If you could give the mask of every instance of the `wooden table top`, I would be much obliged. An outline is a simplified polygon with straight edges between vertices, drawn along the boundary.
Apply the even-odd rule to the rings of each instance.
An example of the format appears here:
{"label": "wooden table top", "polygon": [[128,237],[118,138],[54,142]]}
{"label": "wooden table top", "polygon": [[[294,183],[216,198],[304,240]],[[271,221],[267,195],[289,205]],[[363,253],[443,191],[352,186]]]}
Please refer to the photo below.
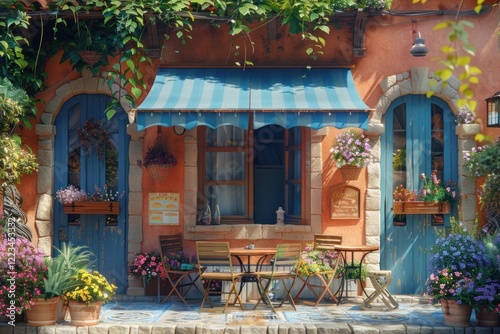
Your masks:
{"label": "wooden table top", "polygon": [[380,249],[381,248],[377,245],[335,245],[335,250],[342,251],[353,251],[351,252],[360,251],[376,251]]}
{"label": "wooden table top", "polygon": [[239,247],[237,248],[230,248],[230,254],[236,256],[255,256],[272,255],[276,254],[276,248],[261,248],[247,249],[243,247]]}

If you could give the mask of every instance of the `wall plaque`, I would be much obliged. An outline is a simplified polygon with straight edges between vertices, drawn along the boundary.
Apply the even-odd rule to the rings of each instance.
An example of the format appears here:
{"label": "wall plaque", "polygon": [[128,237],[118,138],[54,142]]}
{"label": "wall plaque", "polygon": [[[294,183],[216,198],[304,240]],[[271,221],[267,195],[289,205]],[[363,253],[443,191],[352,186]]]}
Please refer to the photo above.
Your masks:
{"label": "wall plaque", "polygon": [[360,219],[360,189],[350,186],[339,186],[331,189],[330,192],[330,205],[331,219]]}

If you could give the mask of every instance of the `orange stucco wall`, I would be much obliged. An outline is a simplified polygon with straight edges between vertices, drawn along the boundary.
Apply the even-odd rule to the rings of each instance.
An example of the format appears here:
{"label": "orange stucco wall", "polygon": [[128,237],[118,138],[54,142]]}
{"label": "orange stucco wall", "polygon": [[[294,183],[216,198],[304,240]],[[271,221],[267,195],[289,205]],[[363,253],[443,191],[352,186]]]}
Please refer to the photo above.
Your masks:
{"label": "orange stucco wall", "polygon": [[[183,232],[183,224],[172,226],[149,225],[148,212],[148,193],[180,193],[179,219],[181,223],[184,219],[183,213],[184,197],[184,180],[185,176],[184,169],[184,138],[175,134],[172,128],[163,128],[160,136],[164,137],[170,151],[176,158],[178,162],[176,166],[169,168],[165,181],[155,181],[148,172],[144,169],[142,182],[144,191],[143,206],[143,237],[142,248],[144,251],[159,250],[158,235],[167,234],[171,234]],[[151,127],[146,130],[146,134],[144,138],[143,153],[152,145],[157,137],[157,127]]]}

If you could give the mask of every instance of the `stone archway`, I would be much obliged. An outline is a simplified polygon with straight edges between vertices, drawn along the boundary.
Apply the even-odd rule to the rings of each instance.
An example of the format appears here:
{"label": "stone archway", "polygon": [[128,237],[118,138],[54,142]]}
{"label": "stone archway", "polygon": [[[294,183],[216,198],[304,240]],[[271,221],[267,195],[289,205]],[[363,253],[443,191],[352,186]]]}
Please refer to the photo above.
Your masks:
{"label": "stone archway", "polygon": [[[461,82],[455,77],[450,78],[447,85],[443,85],[442,81],[432,73],[429,73],[429,68],[419,67],[410,69],[410,71],[389,76],[379,84],[383,91],[370,120],[369,129],[366,134],[373,142],[373,152],[374,162],[368,166],[368,185],[366,201],[366,239],[368,244],[380,244],[380,219],[381,193],[380,189],[381,179],[380,159],[381,154],[380,137],[384,130],[384,126],[382,122],[382,117],[393,101],[399,97],[410,94],[424,94],[428,91],[433,91],[435,96],[447,102],[455,116],[459,111],[455,102],[459,99],[458,88]],[[465,176],[466,172],[461,152],[470,151],[476,145],[473,139],[475,134],[479,133],[480,129],[479,124],[465,124],[456,126],[456,132],[458,139],[458,147],[459,151],[457,164],[459,168],[459,175],[458,184],[460,192],[459,220],[470,229],[474,225],[476,208],[475,193],[475,180]],[[431,87],[428,79],[435,79],[439,84]],[[373,261],[369,259],[369,263],[381,263]]]}
{"label": "stone archway", "polygon": [[[56,129],[54,123],[57,114],[67,100],[78,94],[102,94],[111,95],[112,91],[120,91],[121,96],[127,95],[125,91],[120,89],[117,85],[110,90],[105,79],[94,77],[88,72],[83,72],[81,78],[65,83],[56,89],[54,97],[46,104],[45,109],[40,117],[41,123],[37,124],[35,130],[38,140],[38,150],[37,155],[39,164],[39,168],[37,178],[37,199],[35,219],[35,226],[38,237],[38,245],[46,255],[52,254],[53,235],[58,232],[53,230],[54,178],[54,173],[58,170],[54,163],[54,138],[56,133]],[[124,98],[120,98],[120,103],[129,116],[129,124],[133,121],[129,106]],[[135,136],[136,141],[141,139]]]}

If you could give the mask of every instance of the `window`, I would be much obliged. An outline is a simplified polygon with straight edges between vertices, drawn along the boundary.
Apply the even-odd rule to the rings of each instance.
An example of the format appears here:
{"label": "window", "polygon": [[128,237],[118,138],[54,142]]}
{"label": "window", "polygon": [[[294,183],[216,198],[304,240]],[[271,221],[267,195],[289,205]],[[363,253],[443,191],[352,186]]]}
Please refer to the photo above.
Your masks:
{"label": "window", "polygon": [[305,129],[300,127],[285,129],[275,124],[254,130],[250,127],[248,131],[232,126],[223,126],[213,129],[206,127],[198,127],[199,177],[199,190],[201,195],[198,200],[198,211],[203,212],[208,205],[212,210],[217,204],[221,215],[221,223],[226,224],[250,223],[265,224],[276,224],[276,211],[280,206],[286,211],[285,222],[297,224],[304,223],[305,155]]}

